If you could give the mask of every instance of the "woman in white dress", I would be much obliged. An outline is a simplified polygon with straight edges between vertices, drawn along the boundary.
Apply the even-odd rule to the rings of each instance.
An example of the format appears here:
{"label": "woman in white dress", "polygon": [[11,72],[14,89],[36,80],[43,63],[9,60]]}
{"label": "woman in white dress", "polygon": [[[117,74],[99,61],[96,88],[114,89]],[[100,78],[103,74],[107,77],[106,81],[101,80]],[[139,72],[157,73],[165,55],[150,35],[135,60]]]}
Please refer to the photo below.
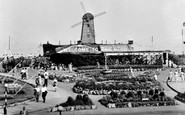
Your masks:
{"label": "woman in white dress", "polygon": [[175,80],[176,83],[178,79],[178,71],[176,69],[174,74]]}
{"label": "woman in white dress", "polygon": [[183,83],[185,78],[184,77],[184,72],[181,71],[180,78],[181,76],[181,80]]}
{"label": "woman in white dress", "polygon": [[169,80],[171,82],[173,77],[173,73],[172,70],[170,70],[169,75],[168,81]]}

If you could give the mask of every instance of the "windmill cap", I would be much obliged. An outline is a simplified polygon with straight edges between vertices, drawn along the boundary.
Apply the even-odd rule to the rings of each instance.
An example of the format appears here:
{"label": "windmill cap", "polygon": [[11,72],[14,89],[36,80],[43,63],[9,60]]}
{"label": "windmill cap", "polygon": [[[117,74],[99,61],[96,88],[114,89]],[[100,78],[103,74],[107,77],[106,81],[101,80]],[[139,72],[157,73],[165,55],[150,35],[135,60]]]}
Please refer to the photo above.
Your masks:
{"label": "windmill cap", "polygon": [[94,18],[94,17],[91,13],[87,13],[83,15],[82,19],[88,19],[93,20]]}

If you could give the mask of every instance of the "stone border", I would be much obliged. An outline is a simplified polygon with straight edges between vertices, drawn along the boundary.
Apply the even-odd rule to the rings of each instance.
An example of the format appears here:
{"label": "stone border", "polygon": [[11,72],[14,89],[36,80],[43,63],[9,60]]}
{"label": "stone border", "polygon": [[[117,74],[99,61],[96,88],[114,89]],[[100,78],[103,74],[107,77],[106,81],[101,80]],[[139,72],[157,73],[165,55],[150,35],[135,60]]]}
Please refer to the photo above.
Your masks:
{"label": "stone border", "polygon": [[84,105],[70,106],[64,107],[60,106],[56,107],[53,107],[48,110],[48,112],[60,112],[58,113],[63,112],[77,111],[86,110],[93,110],[97,109],[97,106],[93,104],[94,105]]}

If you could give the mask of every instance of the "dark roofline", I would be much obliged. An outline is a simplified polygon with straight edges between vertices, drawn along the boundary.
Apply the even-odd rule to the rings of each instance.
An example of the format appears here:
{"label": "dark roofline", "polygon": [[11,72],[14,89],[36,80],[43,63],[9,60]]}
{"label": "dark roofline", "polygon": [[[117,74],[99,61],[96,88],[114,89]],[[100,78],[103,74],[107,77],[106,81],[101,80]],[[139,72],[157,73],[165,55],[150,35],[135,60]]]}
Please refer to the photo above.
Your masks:
{"label": "dark roofline", "polygon": [[172,51],[169,50],[144,50],[140,51],[105,51],[102,53],[159,53],[168,52],[168,53]]}

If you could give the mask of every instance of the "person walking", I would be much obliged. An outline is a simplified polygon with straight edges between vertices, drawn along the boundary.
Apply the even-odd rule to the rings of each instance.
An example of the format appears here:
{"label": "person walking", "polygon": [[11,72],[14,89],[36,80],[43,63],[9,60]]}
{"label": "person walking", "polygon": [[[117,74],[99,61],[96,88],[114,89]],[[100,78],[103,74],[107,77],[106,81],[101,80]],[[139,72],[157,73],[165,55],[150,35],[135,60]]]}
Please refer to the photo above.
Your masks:
{"label": "person walking", "polygon": [[173,77],[173,73],[172,70],[170,70],[168,80],[169,81],[171,82]]}
{"label": "person walking", "polygon": [[35,79],[35,82],[36,86],[39,86],[39,79],[38,75]]}
{"label": "person walking", "polygon": [[25,68],[25,79],[28,79],[28,68]]}
{"label": "person walking", "polygon": [[156,82],[158,78],[156,74],[154,74],[154,79]]}
{"label": "person walking", "polygon": [[46,99],[47,91],[47,87],[45,85],[45,83],[41,89],[42,93],[43,103],[45,103]]}
{"label": "person walking", "polygon": [[41,74],[38,74],[38,82],[41,87],[42,85],[42,81]]}
{"label": "person walking", "polygon": [[133,69],[134,68],[130,67],[131,76],[134,77],[134,74]]}
{"label": "person walking", "polygon": [[21,70],[21,79],[24,79],[25,77],[25,69],[23,67]]}
{"label": "person walking", "polygon": [[175,80],[175,82],[177,82],[178,76],[178,71],[176,69],[174,74]]}
{"label": "person walking", "polygon": [[34,95],[36,99],[36,102],[39,102],[40,92],[40,88],[37,86],[34,90]]}
{"label": "person walking", "polygon": [[172,66],[172,62],[173,61],[169,60],[169,65],[170,69]]}
{"label": "person walking", "polygon": [[183,81],[184,83],[184,72],[181,71],[180,75],[182,83]]}
{"label": "person walking", "polygon": [[53,81],[53,85],[52,83],[55,93],[57,89],[57,84],[58,82],[56,76]]}
{"label": "person walking", "polygon": [[22,111],[23,114],[21,115],[28,115],[28,110],[27,112],[25,105],[23,108],[23,113]]}
{"label": "person walking", "polygon": [[48,79],[49,75],[47,71],[47,70],[46,68],[44,75],[44,86],[46,86],[47,88],[48,84]]}

